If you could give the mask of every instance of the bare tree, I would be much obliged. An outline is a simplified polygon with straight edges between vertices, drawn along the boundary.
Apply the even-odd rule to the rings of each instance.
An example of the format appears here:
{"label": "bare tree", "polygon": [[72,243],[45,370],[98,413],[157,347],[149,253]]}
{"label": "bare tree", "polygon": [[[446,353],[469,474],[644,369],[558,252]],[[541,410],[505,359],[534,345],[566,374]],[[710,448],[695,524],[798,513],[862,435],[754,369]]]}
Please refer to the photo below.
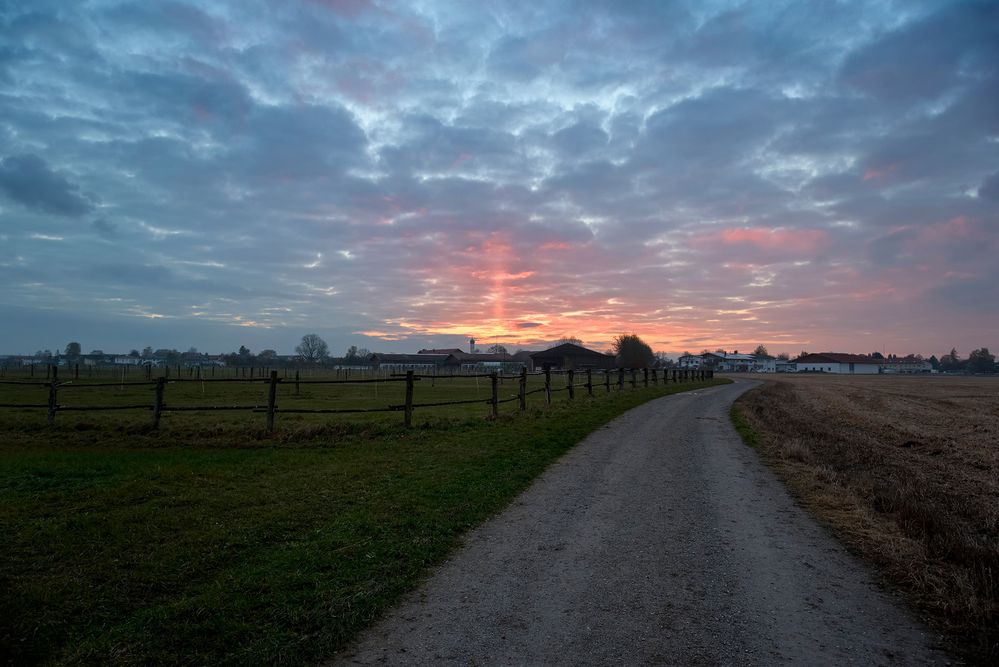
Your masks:
{"label": "bare tree", "polygon": [[487,352],[491,354],[508,354],[507,348],[501,344],[494,344],[487,349]]}
{"label": "bare tree", "polygon": [[573,344],[578,346],[582,346],[583,342],[582,340],[573,336],[564,336],[559,339],[550,345],[549,348],[557,347],[557,346],[565,344]]}
{"label": "bare tree", "polygon": [[303,336],[300,344],[295,349],[296,353],[301,356],[304,361],[312,363],[317,363],[325,360],[328,356],[328,346],[326,342],[316,334],[313,333]]}

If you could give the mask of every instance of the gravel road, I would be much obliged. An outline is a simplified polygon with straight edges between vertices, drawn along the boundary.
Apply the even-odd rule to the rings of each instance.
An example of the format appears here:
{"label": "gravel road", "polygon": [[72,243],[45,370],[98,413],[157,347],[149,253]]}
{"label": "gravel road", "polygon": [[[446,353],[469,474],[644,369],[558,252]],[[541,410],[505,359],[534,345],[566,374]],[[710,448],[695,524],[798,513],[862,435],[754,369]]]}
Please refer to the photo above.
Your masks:
{"label": "gravel road", "polygon": [[876,584],[872,574],[797,506],[777,479],[741,441],[727,417],[732,401],[754,383],[743,382],[656,399],[631,411],[592,434],[547,471],[506,510],[467,536],[464,545],[414,593],[337,658],[336,664],[623,664],[734,665],[779,663],[809,665],[947,664],[952,658],[931,648],[928,634]]}

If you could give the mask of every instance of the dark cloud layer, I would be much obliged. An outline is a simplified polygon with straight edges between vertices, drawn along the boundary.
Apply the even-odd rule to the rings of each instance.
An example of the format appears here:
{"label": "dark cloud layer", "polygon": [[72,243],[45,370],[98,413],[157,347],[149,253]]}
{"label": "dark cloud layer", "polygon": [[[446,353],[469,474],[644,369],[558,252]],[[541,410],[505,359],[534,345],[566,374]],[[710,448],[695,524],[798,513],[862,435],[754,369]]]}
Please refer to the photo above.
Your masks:
{"label": "dark cloud layer", "polygon": [[245,340],[288,351],[307,330],[325,334],[335,349],[352,342],[387,349],[453,345],[468,336],[528,346],[569,334],[599,346],[621,331],[636,331],[666,350],[766,343],[773,349],[870,350],[888,343],[900,353],[986,346],[999,327],[997,315],[974,305],[996,302],[999,245],[999,11],[995,2],[663,3],[392,3],[376,1],[224,2],[21,1],[0,3],[0,274],[4,306],[21,308],[17,326],[0,330],[0,351],[36,349],[54,329],[103,336],[94,346],[191,345],[228,349]]}

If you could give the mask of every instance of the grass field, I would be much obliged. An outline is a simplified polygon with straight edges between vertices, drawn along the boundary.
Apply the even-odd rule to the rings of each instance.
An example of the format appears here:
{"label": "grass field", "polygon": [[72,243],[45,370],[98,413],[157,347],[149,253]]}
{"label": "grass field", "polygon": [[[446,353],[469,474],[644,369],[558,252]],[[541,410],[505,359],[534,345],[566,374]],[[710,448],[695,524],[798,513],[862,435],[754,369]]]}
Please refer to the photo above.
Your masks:
{"label": "grass field", "polygon": [[829,376],[782,376],[741,397],[732,415],[745,436],[769,459],[807,506],[834,528],[851,547],[870,561],[905,592],[924,619],[953,639],[954,648],[974,661],[991,662],[999,658],[999,378],[979,377]]}
{"label": "grass field", "polygon": [[[428,566],[442,561],[464,531],[498,511],[550,463],[595,428],[628,409],[654,397],[710,383],[688,383],[578,396],[570,403],[562,391],[548,408],[541,394],[532,395],[529,412],[520,415],[515,402],[503,405],[499,420],[488,420],[486,404],[416,411],[415,428],[404,430],[399,413],[350,416],[280,415],[273,437],[263,432],[263,415],[247,413],[181,413],[166,415],[160,433],[148,430],[149,413],[60,413],[54,427],[45,426],[44,411],[0,411],[0,662],[19,664],[311,664],[333,652],[418,581]],[[329,405],[331,401],[388,404],[399,389],[361,385],[329,387],[318,384],[294,399],[284,385],[278,404]],[[257,402],[265,389],[258,385],[191,384],[169,386],[168,400],[203,404]],[[463,398],[488,396],[488,380],[437,381],[441,394]],[[79,402],[149,399],[149,388],[97,389]],[[417,400],[427,400],[431,389],[417,386]],[[60,393],[60,403],[70,404],[70,389]],[[516,384],[510,381],[500,393],[514,394]],[[12,399],[8,385],[0,403]]]}
{"label": "grass field", "polygon": [[[405,382],[387,372],[353,372],[349,375],[328,373],[304,376],[296,391],[295,377],[282,378],[277,390],[278,424],[291,428],[328,423],[329,415],[291,413],[281,414],[282,409],[356,410],[400,406],[405,402]],[[154,401],[154,387],[137,368],[125,376],[106,372],[99,376],[69,379],[63,374],[58,391],[58,402],[61,407],[106,406],[143,406],[129,411],[73,412],[58,413],[56,421],[79,430],[102,426],[141,430],[151,422],[151,407]],[[169,381],[165,390],[166,408],[219,407],[246,406],[246,410],[213,411],[211,423],[217,427],[265,425],[265,415],[250,408],[263,409],[267,404],[268,385],[266,380],[226,382],[212,380],[195,381],[184,372],[182,381]],[[419,379],[414,385],[414,404],[478,400],[480,405],[471,404],[417,408],[414,412],[414,423],[431,421],[435,419],[489,415],[490,378],[458,375]],[[26,382],[22,385],[0,384],[0,404],[46,404],[49,392],[42,370],[33,380],[23,372],[6,374],[6,381]],[[161,429],[172,431],[203,423],[204,413],[168,412],[162,416]],[[22,410],[1,409],[0,419],[10,419],[19,424],[44,424],[46,410],[34,408]],[[498,387],[499,401],[511,401],[500,409],[509,412],[517,410],[518,379],[501,376]],[[538,373],[528,375],[528,408],[545,406],[544,377]],[[384,414],[359,413],[349,416],[352,423],[402,422],[402,412]],[[553,373],[551,378],[554,396],[565,396],[568,377],[563,373]],[[596,396],[607,393],[604,372],[595,370],[591,376]],[[358,384],[310,384],[311,381],[342,380],[348,378],[352,380],[393,380]],[[587,391],[578,385],[586,382],[586,375],[581,370],[574,378],[577,395],[582,396]],[[617,389],[618,373],[610,372],[611,389]],[[631,373],[625,372],[625,387],[631,387]],[[642,384],[642,371],[635,375],[638,384]],[[114,383],[109,386],[95,387],[92,383]]]}

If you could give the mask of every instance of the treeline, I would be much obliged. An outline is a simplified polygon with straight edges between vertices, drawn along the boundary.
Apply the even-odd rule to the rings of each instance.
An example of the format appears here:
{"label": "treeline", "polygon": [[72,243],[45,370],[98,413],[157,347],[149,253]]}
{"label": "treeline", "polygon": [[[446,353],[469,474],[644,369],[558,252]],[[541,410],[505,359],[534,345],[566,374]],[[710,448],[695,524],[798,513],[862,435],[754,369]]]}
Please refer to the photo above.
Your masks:
{"label": "treeline", "polygon": [[996,358],[986,346],[972,351],[968,357],[962,360],[956,348],[938,358],[934,355],[926,359],[921,355],[917,354],[906,357],[900,357],[894,354],[883,355],[881,352],[875,351],[870,356],[875,359],[890,361],[903,360],[907,358],[912,358],[929,363],[934,370],[942,372],[991,373],[999,372],[996,368]]}
{"label": "treeline", "polygon": [[[938,371],[946,372],[996,373],[995,355],[990,353],[986,346],[972,351],[966,359],[962,359],[955,348],[940,358],[936,367]],[[929,361],[933,364],[933,357]]]}

